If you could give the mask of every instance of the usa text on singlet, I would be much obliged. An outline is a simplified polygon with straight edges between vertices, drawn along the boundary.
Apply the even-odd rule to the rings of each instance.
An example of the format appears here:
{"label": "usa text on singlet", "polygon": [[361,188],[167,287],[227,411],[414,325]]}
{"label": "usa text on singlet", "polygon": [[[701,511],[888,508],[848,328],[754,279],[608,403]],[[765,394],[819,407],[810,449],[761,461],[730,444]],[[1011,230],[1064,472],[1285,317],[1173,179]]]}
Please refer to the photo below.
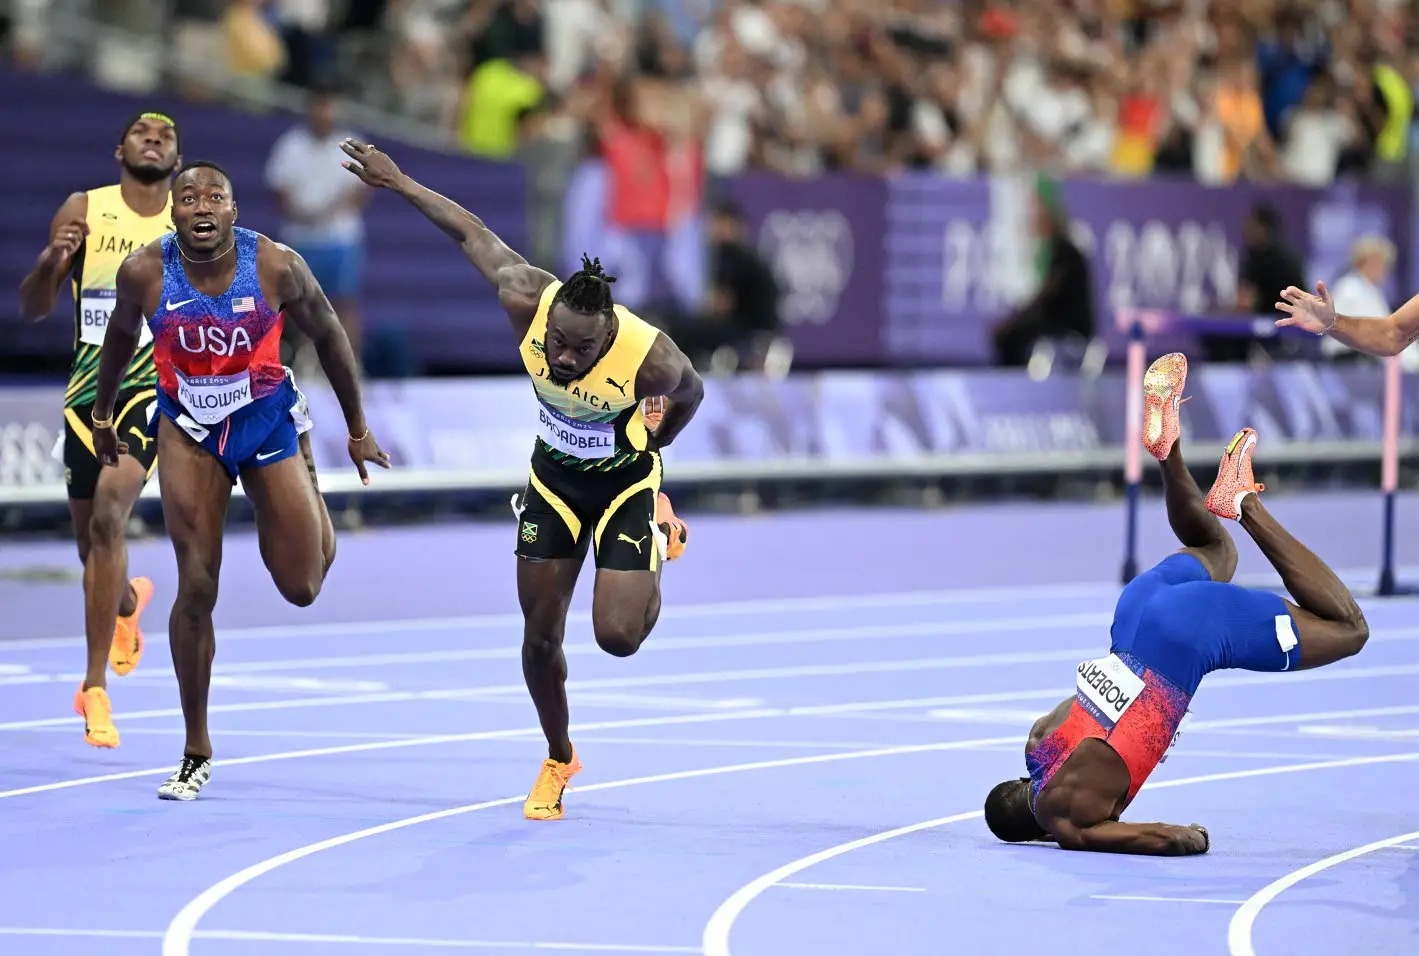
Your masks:
{"label": "usa text on singlet", "polygon": [[284,316],[264,300],[257,272],[258,234],[237,226],[233,231],[238,265],[231,285],[220,296],[207,296],[195,289],[185,274],[174,234],[163,239],[164,265],[162,297],[149,323],[153,330],[160,388],[202,426],[216,425],[248,405],[276,392],[286,376],[279,355]]}

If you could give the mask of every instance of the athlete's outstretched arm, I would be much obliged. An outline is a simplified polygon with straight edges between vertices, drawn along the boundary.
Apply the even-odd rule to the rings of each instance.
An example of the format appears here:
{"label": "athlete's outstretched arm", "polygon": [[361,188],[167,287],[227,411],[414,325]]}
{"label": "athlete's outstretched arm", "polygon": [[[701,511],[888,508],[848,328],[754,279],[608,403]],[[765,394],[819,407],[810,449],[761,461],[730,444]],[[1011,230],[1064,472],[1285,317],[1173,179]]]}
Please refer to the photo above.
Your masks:
{"label": "athlete's outstretched arm", "polygon": [[506,309],[516,317],[530,317],[536,310],[541,293],[556,277],[527,263],[524,257],[507,245],[475,215],[451,200],[425,187],[403,173],[388,155],[366,144],[347,139],[340,147],[351,158],[343,165],[369,186],[389,189],[399,194],[460,245],[468,259],[498,291],[500,300]]}
{"label": "athlete's outstretched arm", "polygon": [[654,435],[656,447],[668,446],[692,419],[703,398],[704,392],[703,381],[686,355],[663,333],[658,335],[637,376],[636,395],[641,398],[664,396],[669,402],[661,423]]}
{"label": "athlete's outstretched arm", "polygon": [[1210,841],[1206,830],[1198,825],[1182,826],[1159,823],[1130,823],[1118,821],[1106,821],[1089,827],[1079,828],[1065,821],[1053,821],[1052,829],[1059,845],[1062,849],[1140,855],[1175,856],[1205,853],[1210,847]]}
{"label": "athlete's outstretched arm", "polygon": [[356,360],[348,338],[331,304],[303,258],[289,247],[277,246],[279,256],[276,286],[282,310],[309,339],[315,348],[323,370],[340,405],[346,421],[349,451],[363,481],[369,483],[364,461],[373,461],[382,467],[389,468],[389,458],[377,445],[366,424]]}
{"label": "athlete's outstretched arm", "polygon": [[86,193],[73,193],[53,216],[48,244],[40,255],[34,267],[21,283],[21,315],[28,320],[37,321],[46,317],[53,311],[60,288],[89,232],[86,220],[88,201]]}
{"label": "athlete's outstretched arm", "polygon": [[1343,344],[1357,350],[1378,356],[1397,355],[1419,338],[1419,296],[1412,298],[1389,316],[1368,318],[1340,315],[1335,312],[1332,296],[1323,282],[1317,282],[1315,295],[1291,285],[1281,292],[1276,308],[1290,316],[1276,321],[1277,326],[1296,326],[1318,335],[1327,334]]}
{"label": "athlete's outstretched arm", "polygon": [[144,303],[154,282],[161,282],[162,259],[152,254],[151,246],[144,246],[125,257],[116,275],[116,301],[108,322],[96,377],[96,392],[92,408],[94,450],[102,465],[117,466],[119,454],[127,452],[126,444],[119,442],[111,421],[123,375],[128,368],[136,351],[144,317]]}

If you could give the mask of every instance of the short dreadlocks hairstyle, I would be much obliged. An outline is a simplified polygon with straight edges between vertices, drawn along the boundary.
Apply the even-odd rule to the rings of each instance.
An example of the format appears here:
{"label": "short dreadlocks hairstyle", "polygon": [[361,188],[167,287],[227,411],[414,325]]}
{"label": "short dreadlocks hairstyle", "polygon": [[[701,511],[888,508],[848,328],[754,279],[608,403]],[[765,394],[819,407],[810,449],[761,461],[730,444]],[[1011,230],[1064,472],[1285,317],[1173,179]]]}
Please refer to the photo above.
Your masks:
{"label": "short dreadlocks hairstyle", "polygon": [[574,312],[587,315],[600,314],[610,319],[614,305],[610,285],[616,281],[616,277],[606,275],[603,271],[599,258],[593,260],[582,254],[582,269],[571,276],[556,293],[554,301],[561,303]]}

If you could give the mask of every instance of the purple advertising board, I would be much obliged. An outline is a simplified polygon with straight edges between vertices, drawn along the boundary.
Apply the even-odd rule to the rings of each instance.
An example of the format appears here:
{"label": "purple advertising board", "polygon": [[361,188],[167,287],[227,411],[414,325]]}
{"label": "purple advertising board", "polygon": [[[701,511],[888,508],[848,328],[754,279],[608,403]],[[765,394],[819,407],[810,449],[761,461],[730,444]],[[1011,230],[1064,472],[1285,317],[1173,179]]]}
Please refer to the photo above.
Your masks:
{"label": "purple advertising board", "polygon": [[995,202],[991,184],[978,180],[956,180],[914,175],[892,179],[887,198],[885,309],[882,316],[880,351],[885,361],[912,364],[979,359],[988,355],[990,327],[1005,313],[1010,300],[1007,246],[1014,236],[1001,223],[1000,208],[1009,204]]}
{"label": "purple advertising board", "polygon": [[[1111,319],[1116,310],[1129,307],[1165,309],[1188,314],[1235,313],[1239,271],[1243,260],[1245,218],[1257,202],[1272,204],[1281,219],[1283,241],[1300,256],[1308,283],[1334,281],[1347,270],[1350,245],[1366,233],[1385,236],[1397,245],[1400,273],[1406,269],[1410,239],[1410,197],[1405,189],[1341,184],[1326,190],[1244,184],[1227,188],[1209,188],[1193,182],[1157,182],[1139,183],[1068,182],[1062,192],[1073,223],[1073,234],[1092,264],[1096,310],[1101,318],[1096,331],[1117,347],[1123,336]],[[1395,304],[1406,287],[1403,274],[1391,275],[1384,291]]]}
{"label": "purple advertising board", "polygon": [[883,242],[887,204],[887,186],[882,180],[838,175],[800,180],[762,174],[737,177],[728,192],[744,212],[748,235],[772,267],[779,286],[781,323],[794,342],[795,360],[810,364],[850,365],[875,363],[881,351],[880,325],[876,317],[883,315],[886,251]]}
{"label": "purple advertising board", "polygon": [[[880,317],[883,313],[884,249],[882,241],[888,187],[882,180],[835,175],[807,180],[756,174],[737,177],[725,183],[727,193],[744,211],[748,236],[769,261],[779,285],[781,324],[794,343],[796,361],[809,366],[875,364],[881,354]],[[577,169],[563,204],[563,268],[569,272],[578,269],[583,252],[599,257],[608,271],[617,276],[616,299],[634,310],[670,306],[692,312],[703,304],[710,269],[704,216],[688,217],[665,233],[621,230],[607,223],[607,178],[602,162],[589,159]]]}
{"label": "purple advertising board", "polygon": [[[1116,350],[1123,340],[1112,319],[1117,308],[1155,308],[1190,314],[1235,314],[1238,277],[1244,249],[1243,222],[1254,203],[1267,200],[1280,212],[1285,240],[1301,257],[1309,280],[1332,281],[1345,271],[1350,244],[1365,233],[1386,236],[1398,247],[1401,274],[1391,277],[1387,290],[1393,300],[1404,292],[1410,240],[1410,198],[1406,189],[1342,184],[1327,190],[1243,185],[1222,189],[1181,181],[1133,183],[1069,181],[1061,189],[1075,239],[1091,262],[1097,332]],[[882,348],[889,361],[971,363],[989,360],[990,328],[1020,299],[1019,277],[1029,270],[1025,193],[1027,182],[953,181],[911,176],[892,181],[887,247],[886,311],[882,319]]]}
{"label": "purple advertising board", "polygon": [[[888,180],[843,176],[800,180],[755,173],[728,181],[728,191],[745,212],[750,237],[772,266],[780,283],[781,317],[800,366],[983,364],[991,362],[991,328],[1029,293],[1033,269],[1028,178],[955,179],[913,174]],[[1395,302],[1405,292],[1411,240],[1410,197],[1403,188],[1340,184],[1327,190],[1243,185],[1220,190],[1181,180],[1138,183],[1068,181],[1062,190],[1076,240],[1092,263],[1096,331],[1117,355],[1124,334],[1115,328],[1115,312],[1123,307],[1154,308],[1192,315],[1233,315],[1244,246],[1243,223],[1251,206],[1266,199],[1280,211],[1285,239],[1302,258],[1309,281],[1332,281],[1345,271],[1350,244],[1364,233],[1386,236],[1398,246],[1400,268],[1385,289]],[[635,287],[694,307],[688,282],[671,280],[701,267],[691,243],[647,235],[621,239],[592,219],[604,208],[604,183],[595,168],[580,173],[578,191],[568,196],[567,218],[594,248],[634,246],[647,274]],[[1163,345],[1188,348],[1196,342],[1186,334],[1174,334]],[[578,253],[568,244],[568,266]]]}

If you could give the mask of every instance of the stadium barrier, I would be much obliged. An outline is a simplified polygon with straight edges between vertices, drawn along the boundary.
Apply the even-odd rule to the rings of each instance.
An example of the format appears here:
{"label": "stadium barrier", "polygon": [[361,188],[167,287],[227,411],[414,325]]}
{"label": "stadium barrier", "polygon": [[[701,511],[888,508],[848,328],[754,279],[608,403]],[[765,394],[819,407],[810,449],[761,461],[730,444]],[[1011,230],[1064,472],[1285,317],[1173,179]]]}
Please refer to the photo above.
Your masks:
{"label": "stadium barrier", "polygon": [[[830,479],[917,479],[1120,472],[1130,455],[1130,515],[1137,505],[1136,416],[1142,365],[1091,377],[1059,373],[1034,381],[1024,370],[840,371],[794,373],[778,380],[746,375],[706,380],[706,396],[694,422],[665,453],[667,482],[676,485]],[[343,415],[327,386],[305,387],[316,427],[311,436],[323,491],[364,494],[517,489],[525,482],[536,417],[534,394],[525,377],[369,381],[364,392],[368,422],[394,463],[391,471],[374,470],[371,487],[362,489],[347,456]],[[1388,395],[1385,368],[1376,362],[1332,363],[1297,361],[1265,365],[1195,366],[1183,426],[1198,461],[1221,452],[1222,445],[1242,424],[1257,427],[1264,439],[1257,461],[1268,464],[1338,464],[1379,459],[1384,401],[1412,406],[1419,400],[1412,379],[1398,378],[1398,394]],[[58,440],[63,389],[57,386],[0,388],[0,507],[64,502],[63,467],[51,454]],[[1412,430],[1400,433],[1397,426],[1392,451],[1405,454],[1416,445]],[[1397,466],[1386,480],[1397,485]],[[156,495],[156,481],[144,493]]]}

